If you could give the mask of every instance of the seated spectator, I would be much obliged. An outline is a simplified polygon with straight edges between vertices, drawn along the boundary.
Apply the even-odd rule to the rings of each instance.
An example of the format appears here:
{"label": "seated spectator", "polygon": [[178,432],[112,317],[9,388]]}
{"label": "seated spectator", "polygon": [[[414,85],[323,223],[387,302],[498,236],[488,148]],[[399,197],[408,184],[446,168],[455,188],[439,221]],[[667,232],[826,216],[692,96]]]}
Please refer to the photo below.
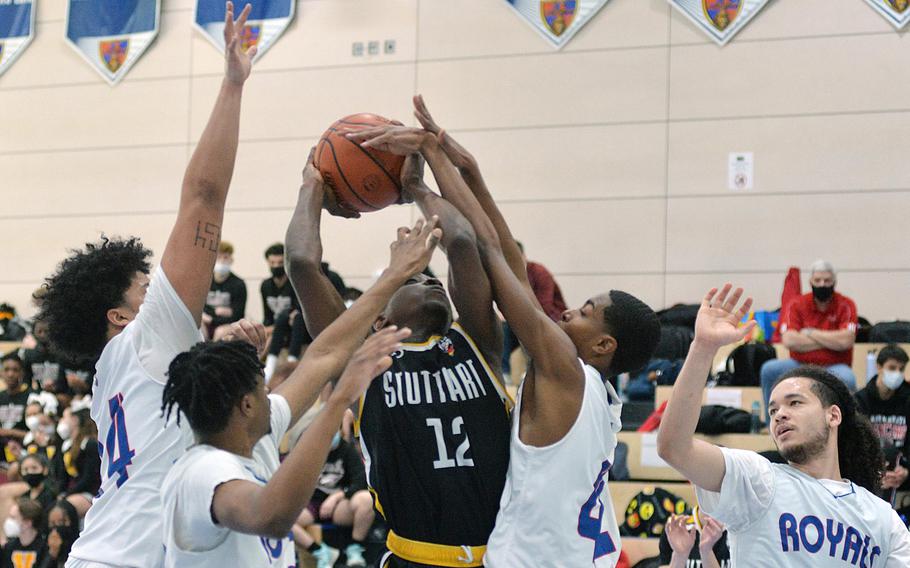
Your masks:
{"label": "seated spectator", "polygon": [[856,390],[857,383],[851,367],[853,349],[858,319],[855,303],[849,298],[835,291],[836,277],[832,264],[819,259],[812,265],[810,279],[812,291],[793,300],[781,317],[780,324],[783,344],[790,350],[790,359],[772,359],[763,364],[760,371],[762,391],[767,415],[767,407],[772,387],[781,375],[802,365],[817,365],[825,368],[843,382],[852,391]]}
{"label": "seated spectator", "polygon": [[675,515],[668,521],[659,543],[661,567],[678,568],[727,568],[731,567],[730,552],[727,543],[727,534],[722,524],[708,515],[699,511],[698,515],[703,525],[700,529],[695,526],[691,516],[683,515]]}
{"label": "seated spectator", "polygon": [[24,368],[23,363],[16,352],[12,352],[0,358],[6,391],[0,392],[0,435],[5,451],[4,461],[8,464],[16,462],[22,449],[22,442],[28,432],[25,420],[25,410],[31,390],[28,385],[23,382],[24,376]]}
{"label": "seated spectator", "polygon": [[18,498],[25,498],[39,503],[44,511],[48,511],[57,502],[58,491],[56,482],[49,474],[49,461],[43,456],[36,453],[23,457],[19,464],[20,474],[28,489],[19,494]]}
{"label": "seated spectator", "polygon": [[905,485],[908,478],[907,460],[910,449],[908,437],[908,421],[910,421],[910,386],[904,373],[909,359],[907,353],[897,345],[889,344],[881,349],[876,357],[877,373],[862,390],[856,394],[858,411],[868,417],[879,439],[882,448],[889,460],[889,468],[884,475],[882,488],[888,493]]}
{"label": "seated spectator", "polygon": [[72,546],[79,534],[79,517],[74,507],[68,501],[62,500],[57,502],[49,512],[47,517],[48,533],[47,539],[48,555],[45,562],[36,568],[63,568],[67,559]]}
{"label": "seated spectator", "polygon": [[57,356],[50,352],[48,334],[48,322],[37,320],[33,326],[33,334],[36,344],[34,348],[23,350],[22,357],[24,368],[24,382],[34,391],[46,390],[52,392],[60,390],[66,390],[66,380],[63,366]]}
{"label": "seated spectator", "polygon": [[234,248],[228,241],[222,241],[219,245],[215,264],[213,270],[213,278],[204,309],[202,319],[206,332],[207,337],[216,340],[221,339],[227,332],[231,323],[238,321],[244,317],[247,295],[247,289],[244,281],[231,271]]}
{"label": "seated spectator", "polygon": [[26,498],[21,498],[10,508],[8,517],[4,523],[4,533],[8,539],[4,546],[0,555],[0,568],[17,568],[38,566],[43,563],[47,554],[47,546],[45,538],[41,533],[41,528],[44,523],[44,513],[40,504]]}
{"label": "seated spectator", "polygon": [[296,317],[300,313],[299,302],[286,273],[283,244],[275,243],[266,249],[265,256],[272,277],[263,280],[260,289],[263,305],[263,324],[271,337],[264,373],[267,383],[271,378],[277,365],[281,350],[288,346],[288,360],[293,362],[298,360],[304,343],[311,341],[307,334],[305,338],[306,330],[303,320]]}
{"label": "seated spectator", "polygon": [[336,432],[331,448],[309,505],[300,515],[292,531],[295,541],[300,547],[308,550],[317,560],[317,568],[331,568],[340,552],[323,543],[317,543],[305,528],[317,523],[325,522],[344,527],[352,527],[352,543],[345,548],[346,566],[351,567],[366,566],[363,543],[375,518],[372,497],[367,489],[365,468],[356,447],[342,437],[340,432]]}
{"label": "seated spectator", "polygon": [[55,435],[57,426],[55,421],[43,408],[39,402],[33,400],[28,405],[26,411],[26,424],[29,431],[23,441],[23,456],[36,454],[42,456],[50,462],[53,458],[58,448]]}
{"label": "seated spectator", "polygon": [[100,475],[101,461],[98,446],[98,431],[88,408],[74,410],[66,408],[56,430],[64,441],[56,458],[55,471],[59,472],[61,495],[75,507],[80,518],[84,517],[91,505],[93,497],[99,490],[101,483]]}
{"label": "seated spectator", "polygon": [[[524,247],[521,242],[516,242],[525,261],[529,283],[537,299],[545,313],[554,321],[558,321],[567,307],[559,287],[550,271],[541,264],[528,260],[525,254]],[[504,347],[502,365],[503,373],[507,375],[511,374],[511,366],[510,357],[512,352],[520,346],[517,338],[509,327],[507,323],[504,323]]]}

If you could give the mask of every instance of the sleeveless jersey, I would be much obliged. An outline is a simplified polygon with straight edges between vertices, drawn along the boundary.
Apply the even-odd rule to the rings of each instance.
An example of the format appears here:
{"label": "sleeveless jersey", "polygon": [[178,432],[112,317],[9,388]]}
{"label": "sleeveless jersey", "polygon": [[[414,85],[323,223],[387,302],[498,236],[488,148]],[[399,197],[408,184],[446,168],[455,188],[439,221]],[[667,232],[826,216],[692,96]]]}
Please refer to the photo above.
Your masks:
{"label": "sleeveless jersey", "polygon": [[695,488],[701,509],[727,525],[733,566],[838,567],[893,568],[910,566],[910,534],[889,504],[863,488],[850,482],[814,478],[789,465],[771,463],[763,457],[751,451],[720,448],[724,455],[726,472],[719,493]]}
{"label": "sleeveless jersey", "polygon": [[611,499],[607,486],[608,472],[613,460],[620,423],[621,401],[610,384],[605,384],[597,371],[579,360],[584,369],[585,386],[582,404],[574,424],[561,440],[544,448],[525,445],[519,437],[522,383],[512,427],[509,471],[494,531],[490,537],[484,563],[487,568],[521,568],[614,567],[619,557],[620,536]]}
{"label": "sleeveless jersey", "polygon": [[508,464],[510,399],[473,342],[456,322],[445,336],[437,336],[422,344],[406,344],[402,350],[394,354],[392,367],[373,382],[361,400],[360,435],[369,486],[374,494],[376,507],[396,535],[412,541],[453,546],[484,546],[492,530]]}
{"label": "sleeveless jersey", "polygon": [[192,433],[184,419],[178,429],[173,418],[166,428],[161,413],[162,394],[167,366],[176,355],[203,339],[190,313],[159,268],[153,277],[145,299],[136,318],[106,345],[96,366],[91,415],[98,428],[101,459],[101,488],[86,516],[84,529],[74,545],[69,559],[101,563],[123,567],[156,567],[163,563],[163,542],[160,488],[166,473],[192,442]]}

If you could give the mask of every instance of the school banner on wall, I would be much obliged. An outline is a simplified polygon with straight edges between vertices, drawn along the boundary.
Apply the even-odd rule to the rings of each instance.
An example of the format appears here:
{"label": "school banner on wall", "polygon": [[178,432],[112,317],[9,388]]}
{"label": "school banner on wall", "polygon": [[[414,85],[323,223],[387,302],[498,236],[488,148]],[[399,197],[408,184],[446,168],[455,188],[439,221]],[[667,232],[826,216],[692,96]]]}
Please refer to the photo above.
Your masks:
{"label": "school banner on wall", "polygon": [[550,43],[554,47],[560,50],[609,0],[505,0],[517,14]]}
{"label": "school banner on wall", "polygon": [[68,0],[66,31],[66,41],[111,85],[118,83],[149,47],[157,35],[160,21],[160,0]]}
{"label": "school banner on wall", "polygon": [[[254,45],[259,46],[254,61],[258,60],[279,38],[293,19],[294,15],[295,0],[235,0],[235,17],[239,14],[247,3],[253,5],[242,36],[242,48],[245,50]],[[197,0],[194,18],[194,24],[215,47],[222,54],[225,48],[223,35],[226,5],[224,0]]]}
{"label": "school banner on wall", "polygon": [[0,76],[6,70],[25,49],[34,37],[36,8],[34,0],[0,0]]}
{"label": "school banner on wall", "polygon": [[903,28],[910,20],[910,0],[866,0],[874,9],[880,13],[899,30]]}
{"label": "school banner on wall", "polygon": [[669,0],[672,6],[678,10],[716,42],[720,46],[724,45],[748,23],[770,0]]}

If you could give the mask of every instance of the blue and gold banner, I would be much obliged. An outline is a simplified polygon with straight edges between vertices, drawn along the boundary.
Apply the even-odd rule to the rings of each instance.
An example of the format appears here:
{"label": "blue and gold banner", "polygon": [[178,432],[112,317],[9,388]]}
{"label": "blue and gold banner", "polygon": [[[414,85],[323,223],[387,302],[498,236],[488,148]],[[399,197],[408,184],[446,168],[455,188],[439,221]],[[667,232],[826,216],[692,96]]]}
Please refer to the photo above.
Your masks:
{"label": "blue and gold banner", "polygon": [[157,35],[160,21],[160,0],[68,0],[66,31],[66,40],[100,75],[112,85],[120,81],[148,48]]}
{"label": "blue and gold banner", "polygon": [[902,29],[910,20],[910,0],[866,0],[873,8],[881,14],[898,30]]}
{"label": "blue and gold banner", "polygon": [[563,47],[609,0],[505,0],[520,16],[524,20],[553,46],[558,49]]}
{"label": "blue and gold banner", "polygon": [[719,45],[723,46],[747,24],[770,0],[669,0],[671,4]]}
{"label": "blue and gold banner", "polygon": [[[248,17],[242,41],[244,51],[255,44],[259,48],[253,60],[258,60],[278,39],[294,18],[295,0],[234,0],[235,14],[239,15],[247,3],[252,5],[251,12]],[[194,18],[195,27],[223,54],[225,47],[223,36],[226,4],[224,0],[197,0]]]}
{"label": "blue and gold banner", "polygon": [[25,49],[34,37],[36,8],[34,0],[0,0],[0,76]]}

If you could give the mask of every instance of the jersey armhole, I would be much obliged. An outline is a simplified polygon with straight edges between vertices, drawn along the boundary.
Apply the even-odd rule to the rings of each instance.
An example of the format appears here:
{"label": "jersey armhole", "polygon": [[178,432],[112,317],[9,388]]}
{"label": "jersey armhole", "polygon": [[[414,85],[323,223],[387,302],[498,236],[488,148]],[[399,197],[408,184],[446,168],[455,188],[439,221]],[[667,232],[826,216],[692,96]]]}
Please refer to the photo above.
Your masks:
{"label": "jersey armhole", "polygon": [[515,408],[515,402],[510,395],[498,376],[494,373],[485,356],[470,336],[458,322],[453,322],[451,329],[458,333],[463,338],[464,338],[480,361],[484,369],[493,382],[495,388],[507,410],[509,413]]}

